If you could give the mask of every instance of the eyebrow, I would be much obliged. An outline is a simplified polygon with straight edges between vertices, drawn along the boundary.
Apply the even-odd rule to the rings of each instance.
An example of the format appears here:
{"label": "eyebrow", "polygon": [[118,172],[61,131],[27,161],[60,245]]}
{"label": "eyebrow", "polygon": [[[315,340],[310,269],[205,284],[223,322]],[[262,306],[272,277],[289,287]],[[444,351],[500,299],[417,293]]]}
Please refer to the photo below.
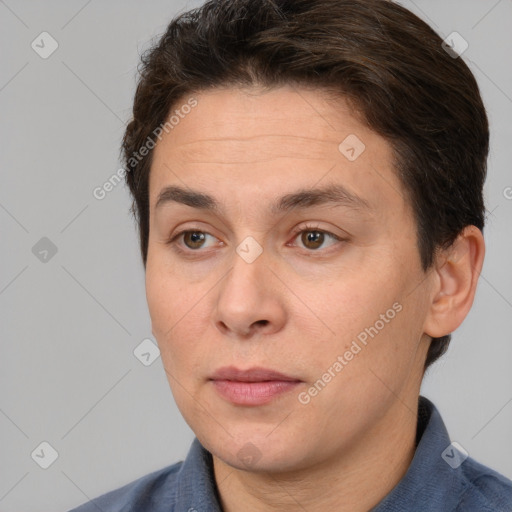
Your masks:
{"label": "eyebrow", "polygon": [[[271,205],[270,212],[275,215],[285,213],[293,209],[304,209],[316,206],[343,206],[354,209],[371,209],[370,204],[363,198],[351,192],[342,185],[337,184],[309,190],[301,189],[293,193],[284,195]],[[197,191],[176,186],[167,186],[160,191],[155,207],[157,209],[169,203],[177,203],[219,214],[222,209],[220,203],[210,195]]]}

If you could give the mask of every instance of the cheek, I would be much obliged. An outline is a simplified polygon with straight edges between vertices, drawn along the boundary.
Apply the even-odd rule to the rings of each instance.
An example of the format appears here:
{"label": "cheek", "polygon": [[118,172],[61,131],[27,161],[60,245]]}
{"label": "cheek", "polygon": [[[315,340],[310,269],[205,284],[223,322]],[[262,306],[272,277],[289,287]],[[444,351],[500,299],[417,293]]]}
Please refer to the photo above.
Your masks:
{"label": "cheek", "polygon": [[177,335],[180,329],[180,322],[186,322],[186,313],[189,308],[188,297],[184,292],[184,288],[178,276],[163,271],[161,266],[156,265],[154,261],[149,259],[146,268],[146,297],[151,320],[152,330],[160,349],[163,362],[167,370],[167,363],[174,361],[172,354],[176,345],[176,341],[180,339]]}
{"label": "cheek", "polygon": [[[179,320],[185,316],[187,311],[192,309],[195,296],[201,293],[201,287],[190,283],[186,276],[186,272],[170,264],[166,252],[157,248],[153,250],[149,249],[146,267],[146,297],[151,318],[153,329],[161,336],[166,334]],[[196,298],[195,302],[200,300]]]}
{"label": "cheek", "polygon": [[418,320],[422,314],[413,296],[407,297],[406,279],[390,269],[375,265],[374,269],[334,278],[328,281],[333,284],[298,289],[296,293],[308,298],[307,306],[318,315],[296,316],[301,332],[306,333],[308,351],[316,372],[327,371],[336,361],[338,356],[345,356],[346,366],[354,369],[344,373],[352,374],[355,368],[370,367],[391,374],[410,365],[421,334],[421,327]]}
{"label": "cheek", "polygon": [[176,311],[175,307],[171,307],[169,299],[173,291],[171,287],[172,283],[169,279],[156,269],[148,260],[146,271],[146,297],[152,324],[153,332],[159,339],[165,331],[167,325],[167,329],[172,325],[174,316]]}
{"label": "cheek", "polygon": [[[298,282],[294,287],[294,292],[306,305],[309,312],[307,316],[308,323],[303,322],[306,317],[297,317],[297,320],[304,323],[301,327],[311,332],[312,326],[316,326],[323,335],[343,343],[348,342],[367,326],[374,323],[378,316],[392,305],[394,301],[393,296],[394,291],[388,286],[383,292],[374,276],[369,272],[341,272],[340,275],[327,275],[316,285],[303,282],[301,287]],[[341,348],[338,344],[337,348]]]}
{"label": "cheek", "polygon": [[[194,305],[194,300],[185,292],[188,288],[180,280],[178,276],[166,276],[162,279],[162,273],[153,272],[154,267],[148,265],[146,277],[146,292],[152,327],[152,331],[159,346],[162,364],[175,402],[187,421],[194,412],[194,405],[196,401],[190,399],[190,394],[195,395],[198,385],[198,380],[205,370],[201,366],[204,357],[201,351],[200,339],[202,335],[198,331],[198,322],[201,311],[200,303]],[[193,428],[194,422],[188,424]]]}
{"label": "cheek", "polygon": [[163,363],[167,371],[182,375],[186,372],[191,375],[192,367],[200,358],[198,353],[201,349],[201,340],[205,339],[204,332],[210,317],[206,310],[207,304],[206,296],[211,284],[191,283],[183,273],[169,271],[165,265],[158,265],[149,259],[146,268],[146,295],[152,326],[152,331],[158,343]]}

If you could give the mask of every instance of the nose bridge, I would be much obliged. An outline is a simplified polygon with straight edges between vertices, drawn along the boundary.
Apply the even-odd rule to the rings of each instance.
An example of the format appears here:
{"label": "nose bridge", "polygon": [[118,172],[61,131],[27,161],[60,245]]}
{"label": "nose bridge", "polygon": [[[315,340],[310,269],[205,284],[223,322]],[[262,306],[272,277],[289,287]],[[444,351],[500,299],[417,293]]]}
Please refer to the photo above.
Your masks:
{"label": "nose bridge", "polygon": [[232,266],[221,289],[221,297],[219,297],[219,302],[223,301],[232,311],[249,309],[250,306],[254,306],[260,301],[265,291],[260,285],[264,280],[264,276],[268,270],[266,267],[266,262],[261,253],[257,256],[251,243],[243,241],[236,249],[236,253],[233,256]]}
{"label": "nose bridge", "polygon": [[251,237],[247,237],[237,247],[233,257],[232,267],[221,284],[217,298],[215,321],[218,327],[226,333],[230,331],[245,335],[255,330],[263,329],[268,332],[280,329],[284,320],[284,305],[278,291],[271,285],[272,273],[270,269],[268,259],[263,252],[263,248]]}

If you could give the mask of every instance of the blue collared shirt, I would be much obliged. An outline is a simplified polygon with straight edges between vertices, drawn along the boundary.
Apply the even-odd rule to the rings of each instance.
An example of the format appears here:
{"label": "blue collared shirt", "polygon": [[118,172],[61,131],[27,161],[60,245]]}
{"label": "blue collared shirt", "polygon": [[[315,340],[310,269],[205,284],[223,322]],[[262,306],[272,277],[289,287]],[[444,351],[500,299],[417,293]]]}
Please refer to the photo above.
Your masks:
{"label": "blue collared shirt", "polygon": [[[470,458],[455,444],[451,444],[445,425],[437,409],[427,398],[420,397],[418,414],[417,445],[414,457],[406,474],[395,487],[371,512],[512,512],[512,481]],[[142,477],[135,481],[82,505],[71,512],[222,512],[213,472],[212,456],[195,438],[185,460]]]}

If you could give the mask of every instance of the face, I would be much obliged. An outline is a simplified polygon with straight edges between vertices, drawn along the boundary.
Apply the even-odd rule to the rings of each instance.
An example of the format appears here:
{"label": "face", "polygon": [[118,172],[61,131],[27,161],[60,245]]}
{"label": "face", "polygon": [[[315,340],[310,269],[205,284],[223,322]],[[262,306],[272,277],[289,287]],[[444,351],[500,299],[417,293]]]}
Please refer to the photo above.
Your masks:
{"label": "face", "polygon": [[423,325],[428,314],[429,278],[421,269],[412,210],[394,170],[391,146],[357,119],[343,100],[334,101],[318,91],[285,87],[269,91],[233,89],[219,89],[194,95],[197,103],[155,146],[150,178],[150,230],[146,272],[146,289],[153,331],[177,406],[202,444],[218,458],[233,467],[285,471],[307,467],[348,454],[355,446],[390,432],[404,416],[411,416],[417,399],[428,342]]}

